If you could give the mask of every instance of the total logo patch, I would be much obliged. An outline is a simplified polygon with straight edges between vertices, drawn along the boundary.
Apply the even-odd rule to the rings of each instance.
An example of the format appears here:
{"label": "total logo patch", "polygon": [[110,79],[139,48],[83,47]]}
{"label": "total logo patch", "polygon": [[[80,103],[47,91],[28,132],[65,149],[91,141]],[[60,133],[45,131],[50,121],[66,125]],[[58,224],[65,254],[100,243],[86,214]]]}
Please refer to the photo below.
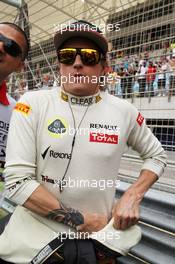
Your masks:
{"label": "total logo patch", "polygon": [[118,144],[118,135],[114,134],[107,134],[92,132],[90,132],[90,134],[89,141],[92,142],[104,143],[111,144]]}
{"label": "total logo patch", "polygon": [[139,113],[136,120],[139,125],[140,126],[141,126],[144,120],[144,117],[140,114],[142,113]]}
{"label": "total logo patch", "polygon": [[48,125],[48,130],[49,134],[53,137],[60,138],[66,133],[68,127],[68,123],[67,122],[64,118],[60,117],[57,118],[52,120],[49,120]]}
{"label": "total logo patch", "polygon": [[32,108],[28,105],[21,103],[17,103],[15,106],[14,110],[18,112],[20,112],[25,115],[28,115],[30,113],[31,109]]}

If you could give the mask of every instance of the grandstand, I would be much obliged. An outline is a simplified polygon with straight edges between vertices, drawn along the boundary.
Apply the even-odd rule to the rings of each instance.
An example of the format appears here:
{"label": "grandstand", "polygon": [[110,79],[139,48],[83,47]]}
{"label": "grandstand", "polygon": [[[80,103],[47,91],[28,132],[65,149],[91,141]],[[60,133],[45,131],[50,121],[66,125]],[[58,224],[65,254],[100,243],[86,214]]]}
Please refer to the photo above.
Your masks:
{"label": "grandstand", "polygon": [[[157,67],[161,68],[163,58],[168,60],[173,55],[175,38],[174,17],[174,0],[160,1],[106,1],[97,1],[97,3],[90,1],[83,1],[62,1],[62,5],[58,6],[58,1],[33,1],[21,2],[22,6],[15,12],[13,7],[6,4],[2,4],[0,20],[6,19],[12,21],[16,20],[16,22],[25,28],[30,38],[31,48],[26,68],[22,77],[27,80],[29,89],[32,89],[40,84],[43,74],[48,73],[52,75],[52,80],[57,77],[57,73],[56,56],[52,40],[54,31],[69,22],[78,19],[87,19],[101,26],[109,41],[109,54],[110,64],[113,70],[118,71],[120,77],[127,77],[122,79],[126,86],[131,75],[132,77],[132,84],[130,88],[122,90],[122,94],[133,93],[134,87],[134,77],[142,60],[150,61],[154,61]],[[167,91],[173,88],[170,82],[171,68],[167,66],[167,80],[164,85]],[[113,26],[112,30],[106,27],[108,24]],[[121,68],[128,71],[127,74],[121,70]],[[128,64],[133,66],[128,69]],[[12,93],[15,87],[12,85]],[[9,1],[1,1],[7,3]],[[92,10],[96,7],[97,10]],[[13,78],[11,82],[13,85]],[[155,83],[155,90],[157,88]]]}

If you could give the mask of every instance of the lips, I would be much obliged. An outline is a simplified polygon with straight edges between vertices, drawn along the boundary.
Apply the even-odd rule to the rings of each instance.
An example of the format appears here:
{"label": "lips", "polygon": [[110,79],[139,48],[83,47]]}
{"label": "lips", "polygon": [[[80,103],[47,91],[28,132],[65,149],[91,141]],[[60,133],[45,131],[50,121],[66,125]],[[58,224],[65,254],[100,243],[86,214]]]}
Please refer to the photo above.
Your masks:
{"label": "lips", "polygon": [[72,76],[77,77],[79,77],[86,76],[80,73],[76,73]]}

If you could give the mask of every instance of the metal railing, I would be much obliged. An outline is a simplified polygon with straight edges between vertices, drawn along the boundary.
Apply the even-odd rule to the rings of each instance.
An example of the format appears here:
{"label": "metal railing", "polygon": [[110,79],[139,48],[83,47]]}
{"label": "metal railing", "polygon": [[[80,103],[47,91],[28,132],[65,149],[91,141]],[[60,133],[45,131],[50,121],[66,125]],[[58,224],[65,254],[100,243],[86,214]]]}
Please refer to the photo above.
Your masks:
{"label": "metal railing", "polygon": [[[139,264],[143,263],[152,264],[175,264],[175,194],[165,192],[157,190],[151,189],[145,196],[144,200],[141,204],[141,214],[139,224],[142,230],[142,238],[138,245],[132,248],[128,256],[119,258],[117,262],[119,264]],[[125,182],[121,182],[116,192],[116,199],[120,198],[124,191],[131,185]]]}

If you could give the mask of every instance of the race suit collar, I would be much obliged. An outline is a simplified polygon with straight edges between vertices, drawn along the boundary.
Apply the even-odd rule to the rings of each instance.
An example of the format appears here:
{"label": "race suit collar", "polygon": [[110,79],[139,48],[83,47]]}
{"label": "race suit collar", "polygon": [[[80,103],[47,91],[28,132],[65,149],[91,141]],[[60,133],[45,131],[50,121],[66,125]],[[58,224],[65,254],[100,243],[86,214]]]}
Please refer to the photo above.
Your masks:
{"label": "race suit collar", "polygon": [[100,91],[97,93],[93,95],[89,96],[77,96],[70,94],[66,92],[62,89],[61,89],[60,93],[61,99],[65,101],[66,102],[68,102],[73,105],[77,105],[86,106],[91,105],[97,103],[102,99],[100,95]]}
{"label": "race suit collar", "polygon": [[4,80],[0,86],[0,103],[7,106],[9,105],[9,102],[6,94],[7,88],[6,83]]}

